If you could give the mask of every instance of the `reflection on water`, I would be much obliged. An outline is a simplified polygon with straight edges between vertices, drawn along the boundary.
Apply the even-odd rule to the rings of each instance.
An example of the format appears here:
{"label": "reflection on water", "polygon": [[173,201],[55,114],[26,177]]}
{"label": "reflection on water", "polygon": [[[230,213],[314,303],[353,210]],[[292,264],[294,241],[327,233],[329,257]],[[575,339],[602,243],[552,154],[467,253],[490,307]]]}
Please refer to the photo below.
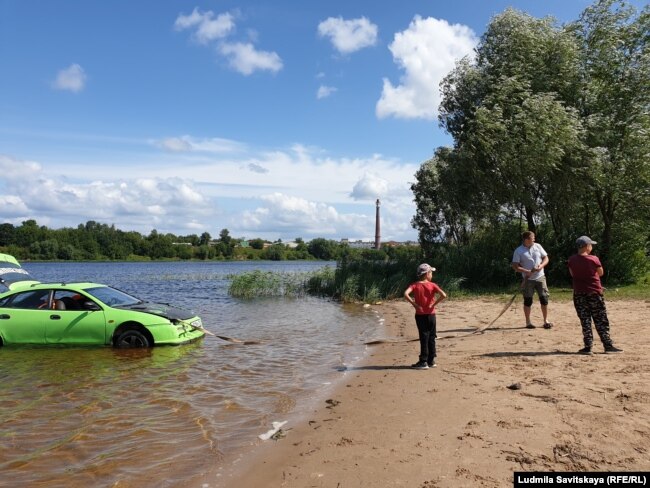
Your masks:
{"label": "reflection on water", "polygon": [[[43,281],[91,280],[111,284],[142,298],[170,302],[192,308],[201,315],[207,328],[220,335],[260,341],[257,345],[236,345],[208,336],[201,341],[184,346],[125,351],[103,348],[4,347],[0,349],[0,485],[11,481],[11,486],[179,486],[189,479],[219,465],[224,455],[256,443],[257,435],[269,429],[271,422],[292,412],[295,406],[337,376],[337,367],[360,356],[364,340],[376,333],[377,316],[359,307],[348,308],[320,299],[269,299],[241,302],[227,296],[228,274],[248,270],[257,265],[234,263],[100,263],[62,264],[28,263],[24,268]],[[286,266],[299,272],[315,264],[301,263]],[[257,266],[279,266],[259,262]]]}

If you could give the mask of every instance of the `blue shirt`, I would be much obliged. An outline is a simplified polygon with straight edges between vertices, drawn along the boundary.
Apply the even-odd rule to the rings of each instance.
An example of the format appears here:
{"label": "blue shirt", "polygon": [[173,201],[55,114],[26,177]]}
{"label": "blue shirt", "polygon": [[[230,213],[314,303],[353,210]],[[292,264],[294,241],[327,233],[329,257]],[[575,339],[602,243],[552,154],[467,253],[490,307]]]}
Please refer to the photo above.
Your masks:
{"label": "blue shirt", "polygon": [[[531,270],[536,266],[540,265],[547,253],[540,244],[535,243],[529,248],[525,247],[523,244],[516,248],[513,255],[512,263],[517,264],[524,268]],[[543,268],[528,277],[528,280],[536,281],[541,279],[544,275],[544,271]]]}

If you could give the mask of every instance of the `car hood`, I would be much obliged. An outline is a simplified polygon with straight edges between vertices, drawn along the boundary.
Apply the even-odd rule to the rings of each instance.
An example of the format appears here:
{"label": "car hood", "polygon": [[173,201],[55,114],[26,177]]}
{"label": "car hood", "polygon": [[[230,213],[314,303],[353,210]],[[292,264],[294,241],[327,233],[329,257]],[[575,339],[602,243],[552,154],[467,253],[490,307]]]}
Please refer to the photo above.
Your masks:
{"label": "car hood", "polygon": [[2,284],[11,290],[20,286],[24,286],[39,282],[29,275],[29,273],[21,267],[19,263],[13,256],[6,254],[0,254],[0,283]]}
{"label": "car hood", "polygon": [[115,307],[126,310],[130,310],[147,313],[163,317],[172,320],[187,320],[196,317],[196,314],[190,310],[174,307],[168,304],[164,304],[151,302],[143,302],[127,306]]}

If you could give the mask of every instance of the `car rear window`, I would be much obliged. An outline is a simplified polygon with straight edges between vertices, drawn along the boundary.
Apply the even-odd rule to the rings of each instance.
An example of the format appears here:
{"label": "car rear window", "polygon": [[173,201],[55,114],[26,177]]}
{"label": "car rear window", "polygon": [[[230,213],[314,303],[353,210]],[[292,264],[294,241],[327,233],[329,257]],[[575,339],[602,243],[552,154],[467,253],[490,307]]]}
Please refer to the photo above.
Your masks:
{"label": "car rear window", "polygon": [[32,309],[47,308],[50,290],[33,290],[17,293],[5,298],[0,306],[5,308],[24,309]]}

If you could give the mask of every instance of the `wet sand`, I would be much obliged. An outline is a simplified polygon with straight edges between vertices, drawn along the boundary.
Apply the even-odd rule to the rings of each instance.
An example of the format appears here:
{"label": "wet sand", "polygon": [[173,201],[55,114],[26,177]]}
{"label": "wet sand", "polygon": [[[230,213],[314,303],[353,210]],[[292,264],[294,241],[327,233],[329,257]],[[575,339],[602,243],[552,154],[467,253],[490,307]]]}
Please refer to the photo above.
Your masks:
{"label": "wet sand", "polygon": [[[490,329],[476,335],[470,332],[488,324],[502,309],[507,299],[495,299],[450,300],[442,304],[438,316],[438,367],[427,370],[413,370],[408,366],[417,359],[419,344],[408,340],[418,337],[411,306],[401,301],[374,306],[386,319],[386,341],[372,346],[364,363],[348,371],[340,387],[318,407],[284,426],[281,438],[263,442],[255,454],[238,468],[238,473],[203,481],[202,487],[376,487],[512,487],[513,471],[645,471],[650,470],[650,300],[607,301],[613,342],[626,351],[621,354],[605,354],[596,335],[593,356],[575,354],[583,346],[580,327],[571,302],[551,302],[549,318],[556,324],[553,329],[524,329],[520,298]],[[538,303],[533,306],[533,321],[542,324]]]}

